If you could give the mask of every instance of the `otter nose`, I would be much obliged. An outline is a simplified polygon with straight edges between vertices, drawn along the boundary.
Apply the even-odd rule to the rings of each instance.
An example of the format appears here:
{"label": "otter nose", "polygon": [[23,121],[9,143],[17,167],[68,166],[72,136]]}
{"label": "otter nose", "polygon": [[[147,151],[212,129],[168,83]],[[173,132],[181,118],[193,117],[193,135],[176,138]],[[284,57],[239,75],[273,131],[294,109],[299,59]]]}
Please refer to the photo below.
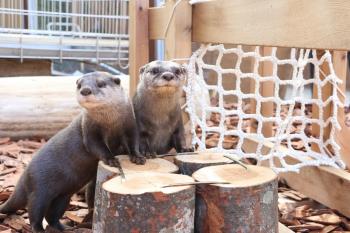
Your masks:
{"label": "otter nose", "polygon": [[84,88],[80,91],[81,95],[86,96],[90,95],[92,92],[90,88],[84,87],[86,88]]}
{"label": "otter nose", "polygon": [[174,77],[174,75],[172,74],[165,74],[161,77],[164,79],[168,81],[172,80]]}

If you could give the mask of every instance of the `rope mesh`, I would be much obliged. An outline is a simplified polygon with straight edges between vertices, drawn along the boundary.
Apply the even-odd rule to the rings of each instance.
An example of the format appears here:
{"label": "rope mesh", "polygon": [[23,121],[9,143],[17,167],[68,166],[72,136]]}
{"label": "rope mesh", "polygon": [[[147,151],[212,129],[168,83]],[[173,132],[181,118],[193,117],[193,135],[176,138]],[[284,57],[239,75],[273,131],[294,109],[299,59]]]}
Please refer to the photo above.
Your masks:
{"label": "rope mesh", "polygon": [[[336,76],[332,63],[332,57],[329,51],[325,51],[321,56],[315,50],[307,49],[290,49],[289,57],[283,59],[276,56],[277,48],[272,48],[270,55],[262,53],[260,47],[256,46],[254,50],[246,52],[240,45],[234,48],[225,48],[223,44],[217,45],[208,44],[200,47],[192,56],[188,65],[189,75],[188,82],[185,88],[187,108],[192,125],[193,143],[199,150],[208,150],[233,154],[240,158],[255,158],[258,162],[268,161],[271,168],[278,172],[292,171],[297,172],[302,166],[310,166],[327,165],[335,167],[345,167],[339,156],[340,147],[335,140],[335,131],[340,128],[337,118],[338,108],[341,104],[337,94],[338,84],[342,81]],[[257,143],[256,151],[250,153],[243,151],[242,145],[251,139]],[[273,96],[266,96],[262,94],[262,87],[265,82],[273,83]],[[280,67],[285,65],[291,67],[291,79],[280,77],[279,71]],[[223,67],[221,63],[224,56],[236,57],[232,67]],[[265,103],[273,104],[274,114],[266,115],[262,114]],[[271,136],[264,135],[263,126],[269,124],[275,128],[275,133]],[[253,65],[251,70],[247,71],[241,68],[244,59],[252,59]],[[312,106],[318,108],[319,116],[308,117],[305,112]],[[261,74],[262,64],[269,63],[272,68],[270,74]],[[305,98],[305,93],[310,86],[317,90],[317,94],[312,97]],[[228,77],[235,80],[234,88],[227,88],[223,84]],[[307,134],[307,128],[318,127],[320,132],[318,136]],[[312,66],[313,78],[306,78],[304,73],[307,66]],[[217,96],[217,103],[212,104],[204,97],[209,94]],[[244,91],[242,87],[247,81],[254,84],[250,92]],[[326,85],[331,87],[330,95],[324,96],[322,90]],[[207,62],[205,58],[209,54],[215,54],[215,62]],[[281,97],[280,93],[283,88],[288,89],[290,93],[288,97]],[[299,163],[291,164],[286,161],[287,156],[297,159]],[[214,83],[208,81],[208,73],[215,74],[216,79]],[[255,122],[256,130],[246,129],[246,125]],[[208,139],[216,136],[216,145],[209,145]],[[236,122],[234,127],[229,127],[226,123],[232,119]],[[227,102],[227,98],[234,99],[235,104],[230,107]],[[214,125],[209,121],[213,116],[217,118],[218,124]],[[303,144],[303,149],[294,147],[296,141]],[[226,145],[229,139],[236,141],[234,146]],[[267,153],[263,148],[266,144],[272,145]],[[331,106],[331,114],[326,113],[325,108]],[[247,102],[254,103],[255,111],[251,107]],[[298,114],[294,114],[297,106],[300,110]],[[313,143],[319,150],[311,149]],[[298,130],[294,130],[297,123]]]}

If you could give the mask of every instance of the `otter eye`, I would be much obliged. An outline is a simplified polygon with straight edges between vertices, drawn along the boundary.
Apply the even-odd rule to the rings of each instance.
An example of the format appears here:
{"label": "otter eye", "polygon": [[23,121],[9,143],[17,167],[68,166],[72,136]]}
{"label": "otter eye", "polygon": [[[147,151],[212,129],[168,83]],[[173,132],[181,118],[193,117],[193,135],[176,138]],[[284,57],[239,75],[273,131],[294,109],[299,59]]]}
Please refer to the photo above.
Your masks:
{"label": "otter eye", "polygon": [[158,74],[159,72],[160,74],[160,69],[157,67],[155,67],[151,69],[151,73],[154,75]]}
{"label": "otter eye", "polygon": [[102,88],[106,86],[106,83],[104,82],[98,82],[97,85],[99,88]]}
{"label": "otter eye", "polygon": [[181,70],[178,68],[176,68],[174,72],[176,75],[180,75],[181,74]]}
{"label": "otter eye", "polygon": [[118,85],[120,85],[121,80],[119,80],[121,79],[116,77],[114,78],[113,79],[114,83]]}
{"label": "otter eye", "polygon": [[79,82],[77,85],[77,89],[80,89],[81,88],[81,84]]}

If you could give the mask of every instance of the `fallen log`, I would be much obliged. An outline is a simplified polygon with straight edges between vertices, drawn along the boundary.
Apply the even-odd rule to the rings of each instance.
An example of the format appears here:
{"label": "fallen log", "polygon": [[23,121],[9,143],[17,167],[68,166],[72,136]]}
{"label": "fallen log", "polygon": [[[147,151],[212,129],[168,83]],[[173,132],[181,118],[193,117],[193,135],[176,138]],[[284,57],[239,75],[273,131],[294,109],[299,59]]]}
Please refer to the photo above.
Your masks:
{"label": "fallen log", "polygon": [[126,181],[122,180],[121,176],[116,177],[106,182],[102,186],[102,194],[99,198],[101,204],[100,208],[95,208],[95,217],[93,225],[93,232],[100,233],[114,233],[137,232],[157,233],[160,232],[179,232],[188,233],[193,232],[194,228],[195,194],[195,186],[186,186],[168,187],[164,188],[164,186],[181,182],[193,182],[192,178],[184,175],[163,173],[144,172],[140,173],[126,174]]}
{"label": "fallen log", "polygon": [[207,184],[197,185],[196,194],[196,211],[195,224],[196,232],[206,233],[211,232],[232,232],[278,233],[278,209],[277,176],[271,169],[257,166],[250,166],[246,169],[239,165],[235,164],[212,166],[203,168],[193,173],[192,177],[197,181],[203,182],[207,181],[226,182],[230,182],[230,184]]}
{"label": "fallen log", "polygon": [[183,155],[179,155],[175,156],[174,161],[174,162],[179,168],[181,174],[192,175],[193,173],[201,168],[209,166],[217,165],[221,165],[229,163],[233,161],[223,156],[225,155],[220,153],[200,152],[202,153],[195,154]]}
{"label": "fallen log", "polygon": [[[22,77],[0,78],[0,138],[9,137],[14,140],[27,138],[38,139],[44,138],[48,139],[70,123],[74,117],[80,113],[80,108],[76,99],[76,80],[80,77],[74,76],[61,77],[47,76],[39,77]],[[122,76],[121,81],[126,92],[128,92],[128,76]]]}

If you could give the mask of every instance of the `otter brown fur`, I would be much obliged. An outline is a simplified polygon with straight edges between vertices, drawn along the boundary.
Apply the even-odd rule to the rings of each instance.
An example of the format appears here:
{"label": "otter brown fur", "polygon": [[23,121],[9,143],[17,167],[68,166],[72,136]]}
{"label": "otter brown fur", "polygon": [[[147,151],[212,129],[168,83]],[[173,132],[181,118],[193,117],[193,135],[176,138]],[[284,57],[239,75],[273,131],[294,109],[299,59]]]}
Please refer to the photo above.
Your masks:
{"label": "otter brown fur", "polygon": [[180,102],[182,93],[182,89],[187,73],[186,69],[181,65],[174,62],[166,61],[154,61],[140,68],[140,83],[138,84],[137,91],[133,99],[133,103],[140,137],[140,152],[145,155],[154,157],[157,154],[162,154],[167,153],[170,149],[175,148],[177,152],[184,152],[193,150],[185,148],[185,143],[184,130]]}
{"label": "otter brown fur", "polygon": [[98,161],[102,160],[108,164],[113,164],[115,154],[123,145],[130,152],[131,160],[136,163],[144,163],[145,159],[139,154],[136,126],[132,109],[132,105],[120,86],[120,79],[112,76],[107,73],[95,72],[83,76],[77,82],[77,98],[79,103],[83,108],[82,113],[67,127],[59,132],[46,143],[36,154],[20,178],[14,192],[8,200],[0,206],[0,213],[12,213],[21,208],[28,207],[29,220],[34,232],[44,232],[42,224],[44,216],[50,226],[59,230],[64,230],[59,220],[69,204],[70,197],[93,179],[96,174]]}

